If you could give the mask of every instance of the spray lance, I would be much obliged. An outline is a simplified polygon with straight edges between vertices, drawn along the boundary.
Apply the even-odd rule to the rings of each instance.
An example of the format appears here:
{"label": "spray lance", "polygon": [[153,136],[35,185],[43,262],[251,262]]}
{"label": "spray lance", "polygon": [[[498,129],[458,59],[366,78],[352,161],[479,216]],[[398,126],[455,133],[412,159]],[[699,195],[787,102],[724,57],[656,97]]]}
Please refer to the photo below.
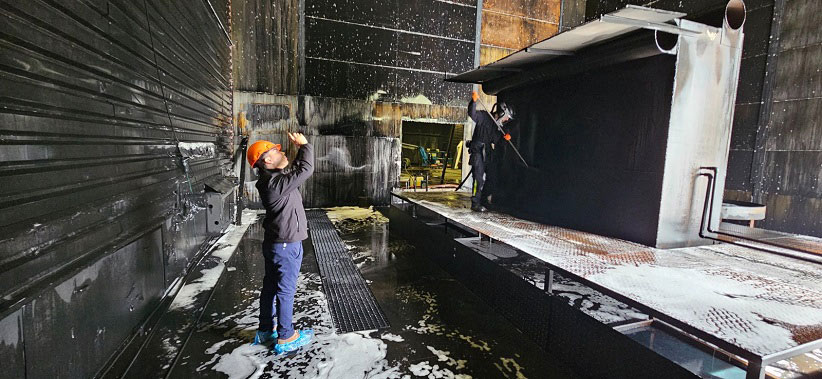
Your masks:
{"label": "spray lance", "polygon": [[[488,109],[484,103],[479,96],[476,96],[476,99],[483,108],[483,109],[490,117],[497,127],[499,132],[503,134],[504,138],[510,145],[513,150],[525,166],[529,168],[529,166],[520,153],[517,148],[513,144],[510,139],[510,134],[506,133],[503,129],[500,123],[493,115]],[[471,175],[470,171],[456,188],[455,191],[459,191],[459,190],[464,184]]]}

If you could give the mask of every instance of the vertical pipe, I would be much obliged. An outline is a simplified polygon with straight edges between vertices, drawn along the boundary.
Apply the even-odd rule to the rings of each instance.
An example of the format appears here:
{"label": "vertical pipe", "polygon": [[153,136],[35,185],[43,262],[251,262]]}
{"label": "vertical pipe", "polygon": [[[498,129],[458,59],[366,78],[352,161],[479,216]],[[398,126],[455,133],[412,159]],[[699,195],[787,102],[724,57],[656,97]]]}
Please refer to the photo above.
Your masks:
{"label": "vertical pipe", "polygon": [[[483,0],[477,0],[476,13],[475,41],[474,42],[475,46],[474,61],[474,68],[478,67],[480,64],[481,38],[482,15],[483,5]],[[474,84],[474,91],[478,90],[479,86],[478,84]]]}

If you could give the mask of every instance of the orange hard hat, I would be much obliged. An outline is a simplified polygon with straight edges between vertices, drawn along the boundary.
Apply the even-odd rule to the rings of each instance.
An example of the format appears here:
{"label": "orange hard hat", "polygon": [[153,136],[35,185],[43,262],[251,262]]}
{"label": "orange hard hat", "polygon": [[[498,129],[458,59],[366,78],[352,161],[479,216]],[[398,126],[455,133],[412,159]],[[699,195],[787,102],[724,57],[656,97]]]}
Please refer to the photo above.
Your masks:
{"label": "orange hard hat", "polygon": [[271,141],[260,140],[253,143],[247,150],[247,159],[251,167],[254,167],[257,162],[263,154],[273,149],[280,151],[281,149],[281,145],[272,143]]}

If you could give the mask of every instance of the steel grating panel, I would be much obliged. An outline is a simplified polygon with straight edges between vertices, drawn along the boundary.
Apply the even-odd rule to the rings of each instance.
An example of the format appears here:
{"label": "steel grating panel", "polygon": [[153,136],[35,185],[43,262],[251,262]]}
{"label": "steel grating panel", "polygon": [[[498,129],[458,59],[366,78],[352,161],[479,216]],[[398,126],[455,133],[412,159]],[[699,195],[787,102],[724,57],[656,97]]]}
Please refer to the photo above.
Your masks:
{"label": "steel grating panel", "polygon": [[389,324],[383,312],[378,305],[365,280],[354,263],[343,242],[336,230],[323,210],[311,210],[306,212],[312,241],[325,293],[328,299],[333,321],[338,333],[387,328]]}
{"label": "steel grating panel", "polygon": [[623,296],[679,323],[702,338],[707,338],[736,354],[765,360],[785,351],[803,348],[822,341],[822,272],[816,267],[799,261],[736,246],[720,245],[663,250],[612,238],[522,220],[496,212],[478,213],[469,211],[470,200],[467,193],[401,193],[403,197],[429,210],[536,257],[589,283]]}

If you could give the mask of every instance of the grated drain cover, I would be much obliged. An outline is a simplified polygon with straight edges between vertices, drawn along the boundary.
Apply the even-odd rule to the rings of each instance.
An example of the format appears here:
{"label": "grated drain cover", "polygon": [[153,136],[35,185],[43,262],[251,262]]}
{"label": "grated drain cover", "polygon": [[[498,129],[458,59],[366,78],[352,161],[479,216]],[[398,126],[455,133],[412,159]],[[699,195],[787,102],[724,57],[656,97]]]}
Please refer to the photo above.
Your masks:
{"label": "grated drain cover", "polygon": [[322,281],[324,291],[328,300],[333,322],[338,333],[387,328],[389,324],[366,282],[359,271],[332,223],[323,210],[311,210],[306,212],[312,241]]}

